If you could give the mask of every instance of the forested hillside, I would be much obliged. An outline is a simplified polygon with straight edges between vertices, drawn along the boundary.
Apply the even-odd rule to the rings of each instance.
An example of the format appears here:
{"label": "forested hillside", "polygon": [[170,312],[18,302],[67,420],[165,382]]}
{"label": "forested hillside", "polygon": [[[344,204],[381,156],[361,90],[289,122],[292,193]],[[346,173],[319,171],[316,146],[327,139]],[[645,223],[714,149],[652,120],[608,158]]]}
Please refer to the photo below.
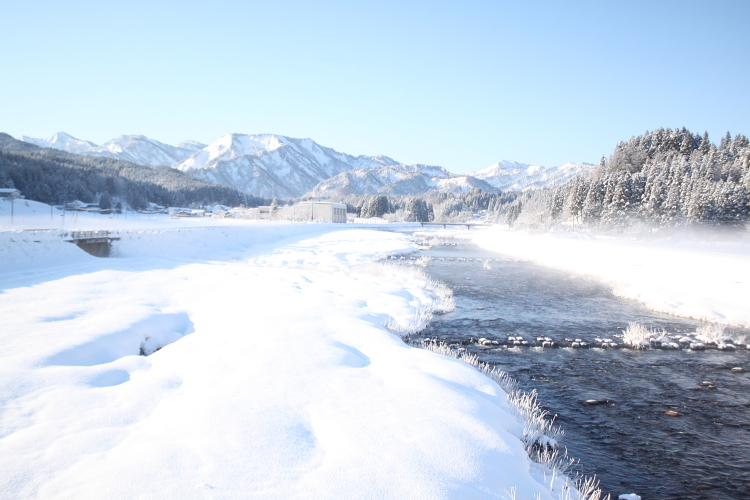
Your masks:
{"label": "forested hillside", "polygon": [[227,187],[220,186],[196,179],[189,175],[168,167],[151,167],[113,159],[78,155],[52,149],[42,148],[17,140],[6,134],[0,133],[0,187],[13,187],[19,189],[27,199],[56,204],[79,200],[90,203],[99,201],[103,209],[118,203],[124,203],[135,209],[145,208],[151,202],[166,206],[179,206],[216,204],[257,206],[262,200]]}
{"label": "forested hillside", "polygon": [[571,223],[581,225],[625,226],[642,221],[659,226],[694,224],[736,224],[746,222],[750,216],[750,142],[743,134],[732,138],[729,132],[718,145],[710,142],[707,134],[697,135],[683,129],[661,129],[638,136],[619,144],[607,161],[603,158],[598,168],[592,170],[589,175],[571,180],[561,187],[523,195],[509,206],[498,207],[495,217],[512,224],[517,221],[529,224]]}
{"label": "forested hillside", "polygon": [[431,192],[421,196],[376,195],[364,196],[349,196],[344,201],[347,205],[347,211],[361,217],[382,217],[387,214],[396,215],[391,219],[411,222],[427,222],[432,221],[455,222],[464,222],[472,219],[474,215],[486,211],[495,214],[496,207],[507,206],[517,198],[518,193],[499,193],[486,192],[479,189],[474,189],[467,192],[454,193],[450,192]]}

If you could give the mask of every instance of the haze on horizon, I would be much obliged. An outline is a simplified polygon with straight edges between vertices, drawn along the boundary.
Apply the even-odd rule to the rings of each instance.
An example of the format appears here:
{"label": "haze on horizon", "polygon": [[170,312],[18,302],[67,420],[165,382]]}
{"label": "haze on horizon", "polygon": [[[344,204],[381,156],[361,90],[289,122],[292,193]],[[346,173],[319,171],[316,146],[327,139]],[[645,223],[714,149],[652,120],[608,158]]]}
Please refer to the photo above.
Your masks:
{"label": "haze on horizon", "polygon": [[121,134],[141,134],[172,145],[188,139],[210,143],[229,132],[254,134],[266,132],[309,139],[347,154],[385,154],[402,162],[440,165],[457,174],[482,169],[502,159],[549,166],[581,161],[596,163],[601,155],[608,155],[619,141],[662,127],[707,131],[716,143],[726,132],[750,134],[750,97],[747,91],[750,63],[750,4],[742,1],[622,2],[472,2],[460,5],[447,2],[371,2],[355,5],[344,2],[194,2],[129,2],[127,6],[73,0],[59,5],[11,0],[0,4],[0,16],[11,21],[0,35],[5,48],[0,130],[18,136],[47,137],[59,131],[100,144]]}

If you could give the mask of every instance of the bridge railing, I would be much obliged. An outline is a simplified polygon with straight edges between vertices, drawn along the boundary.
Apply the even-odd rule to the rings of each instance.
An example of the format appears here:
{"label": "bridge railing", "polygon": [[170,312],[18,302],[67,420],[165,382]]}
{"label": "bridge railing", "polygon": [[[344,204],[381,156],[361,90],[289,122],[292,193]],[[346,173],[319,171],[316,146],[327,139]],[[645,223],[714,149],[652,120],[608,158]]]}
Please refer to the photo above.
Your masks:
{"label": "bridge railing", "polygon": [[109,236],[109,231],[105,230],[99,230],[97,231],[75,231],[71,232],[71,238],[75,240],[82,239],[101,238],[105,238]]}

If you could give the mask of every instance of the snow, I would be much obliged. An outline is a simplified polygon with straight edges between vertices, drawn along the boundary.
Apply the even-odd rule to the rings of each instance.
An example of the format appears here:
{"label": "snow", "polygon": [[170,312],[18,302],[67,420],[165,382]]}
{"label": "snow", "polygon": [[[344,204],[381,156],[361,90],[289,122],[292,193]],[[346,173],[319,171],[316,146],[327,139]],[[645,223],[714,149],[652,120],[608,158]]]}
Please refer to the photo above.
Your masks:
{"label": "snow", "polygon": [[82,154],[89,149],[97,147],[97,145],[91,142],[78,139],[64,132],[59,132],[46,139],[38,139],[25,136],[21,136],[18,140],[31,143],[41,147],[50,148],[66,151],[76,154]]}
{"label": "snow", "polygon": [[[163,218],[107,220],[118,237],[115,258],[103,259],[87,255],[61,237],[65,230],[38,231],[0,230],[0,312],[4,322],[0,334],[0,486],[1,498],[157,498],[161,499],[250,498],[444,499],[501,498],[559,498],[561,478],[552,486],[526,456],[521,440],[523,429],[498,385],[465,362],[406,345],[382,325],[411,322],[415,312],[435,307],[437,299],[419,275],[371,262],[380,255],[414,250],[407,234],[329,224],[292,224],[215,220],[187,221]],[[23,205],[29,219],[48,217],[49,206]],[[80,217],[77,223],[92,226],[101,219]]]}
{"label": "snow", "polygon": [[418,165],[392,165],[376,166],[369,168],[360,168],[346,171],[325,180],[316,185],[306,196],[338,198],[353,195],[393,194],[397,195],[420,194],[433,190],[440,192],[466,192],[475,188],[479,188],[489,192],[496,191],[492,186],[481,180],[467,176],[454,175],[441,167],[416,164]]}
{"label": "snow", "polygon": [[513,161],[501,160],[501,161],[485,169],[469,174],[474,177],[485,181],[491,185],[504,191],[524,191],[549,187],[553,187],[563,184],[573,178],[584,174],[595,166],[585,163],[567,163],[562,165],[551,167],[524,164]]}
{"label": "snow", "polygon": [[62,132],[46,139],[38,139],[21,135],[20,140],[43,147],[49,147],[87,156],[102,156],[144,165],[163,165],[185,171],[198,178],[248,192],[258,196],[298,197],[322,181],[342,172],[358,168],[369,168],[399,164],[394,160],[383,155],[373,156],[351,156],[320,145],[309,139],[297,139],[275,134],[226,134],[209,145],[190,140],[182,142],[176,146],[168,145],[141,135],[121,135],[100,146],[88,141],[82,141]]}
{"label": "snow", "polygon": [[522,231],[510,231],[497,226],[491,229],[470,234],[474,241],[481,246],[515,259],[526,260],[547,266],[591,276],[610,284],[617,295],[639,301],[655,311],[729,325],[750,327],[750,240],[745,236],[736,241],[701,240],[691,238],[653,239],[628,239],[573,233],[556,233],[534,234]]}
{"label": "snow", "polygon": [[192,151],[197,151],[206,147],[207,147],[207,144],[192,140],[187,140],[177,144],[177,147],[185,149]]}
{"label": "snow", "polygon": [[91,142],[77,139],[61,131],[45,140],[22,136],[21,140],[44,147],[50,147],[82,155],[101,156],[147,165],[165,165],[187,172],[200,179],[264,197],[343,196],[354,194],[421,194],[433,189],[442,192],[464,192],[477,188],[488,192],[516,190],[520,191],[557,186],[591,169],[593,165],[582,163],[570,163],[548,168],[504,160],[470,175],[454,175],[440,167],[421,165],[404,165],[386,156],[348,155],[320,145],[310,139],[299,139],[273,134],[226,134],[209,145],[187,140],[174,147],[141,135],[121,135],[99,146]]}
{"label": "snow", "polygon": [[309,139],[298,139],[272,134],[249,135],[245,134],[228,134],[174,166],[200,179],[232,187],[258,196],[299,197],[317,184],[337,174],[356,168],[368,168],[397,163],[386,157],[352,156],[321,146]]}
{"label": "snow", "polygon": [[168,145],[141,135],[121,135],[99,146],[89,141],[82,141],[63,132],[60,132],[46,139],[38,139],[22,136],[18,139],[43,147],[52,148],[88,156],[101,156],[128,161],[143,165],[159,165],[170,166],[188,158],[201,144],[194,141],[185,141],[186,147]]}
{"label": "snow", "polygon": [[260,152],[268,152],[276,150],[283,145],[284,137],[277,137],[269,134],[257,135],[233,134],[226,134],[210,145],[205,147],[202,151],[186,159],[174,167],[183,170],[193,170],[209,168],[215,168],[215,163],[219,161],[225,161],[248,155],[256,155]]}

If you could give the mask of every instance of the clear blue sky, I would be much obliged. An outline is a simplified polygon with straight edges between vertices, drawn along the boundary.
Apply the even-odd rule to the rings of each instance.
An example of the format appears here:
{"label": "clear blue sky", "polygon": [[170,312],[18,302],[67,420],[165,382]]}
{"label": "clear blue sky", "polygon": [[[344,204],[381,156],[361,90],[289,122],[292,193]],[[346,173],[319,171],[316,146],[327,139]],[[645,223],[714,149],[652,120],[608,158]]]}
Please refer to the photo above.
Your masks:
{"label": "clear blue sky", "polygon": [[549,166],[570,161],[596,162],[620,141],[658,127],[685,127],[698,132],[708,131],[715,142],[728,131],[750,135],[750,1],[461,1],[213,1],[209,2],[75,1],[0,1],[2,57],[0,79],[0,132],[44,138],[60,130],[99,143],[122,134],[142,134],[170,144],[189,139],[210,143],[227,132],[280,134],[308,138],[349,154],[385,154],[403,162],[437,164],[457,173],[480,169],[504,159]]}

